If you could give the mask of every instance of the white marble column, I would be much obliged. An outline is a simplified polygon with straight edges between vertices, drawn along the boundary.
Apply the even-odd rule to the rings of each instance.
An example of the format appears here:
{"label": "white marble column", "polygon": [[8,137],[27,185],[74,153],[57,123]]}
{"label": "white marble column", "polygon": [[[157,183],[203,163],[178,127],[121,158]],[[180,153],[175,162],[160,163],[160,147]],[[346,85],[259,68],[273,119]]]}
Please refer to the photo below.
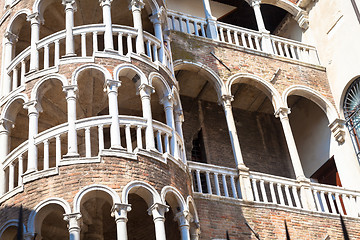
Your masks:
{"label": "white marble column", "polygon": [[162,27],[162,20],[164,16],[164,10],[162,6],[159,11],[155,14],[154,14],[150,17],[150,21],[153,23],[155,35],[160,41],[161,45],[161,47],[159,51],[159,61],[163,63],[164,64],[166,64],[166,59],[164,53],[165,55],[164,48],[164,41]]}
{"label": "white marble column", "polygon": [[179,154],[177,146],[176,135],[175,124],[174,120],[173,101],[173,99],[171,95],[163,97],[160,101],[161,104],[163,104],[166,118],[166,122],[168,126],[172,129],[172,137],[170,143],[170,147],[171,151],[170,151],[176,159],[179,158]]}
{"label": "white marble column", "polygon": [[114,49],[113,40],[112,24],[111,15],[111,6],[112,0],[99,0],[100,4],[101,8],[102,6],[103,18],[103,23],[105,26],[104,40],[105,50],[110,50],[110,51]]}
{"label": "white marble column", "polygon": [[74,21],[74,13],[77,9],[76,3],[75,0],[62,0],[62,3],[65,7],[65,14],[66,20],[65,18],[66,26],[66,53],[65,57],[75,56],[74,39],[73,33]]}
{"label": "white marble column", "polygon": [[111,148],[114,149],[121,149],[121,143],[120,132],[119,121],[118,102],[117,98],[118,94],[118,89],[121,85],[121,81],[111,80],[107,80],[107,88],[109,107],[109,116],[110,114],[112,120],[110,129],[111,141]]}
{"label": "white marble column", "polygon": [[176,110],[174,111],[175,119],[175,127],[177,132],[180,136],[182,139],[183,137],[182,123],[184,122],[184,118],[183,113],[181,110]]}
{"label": "white marble column", "polygon": [[138,34],[136,40],[136,52],[139,54],[145,54],[144,42],[143,29],[141,15],[141,9],[144,8],[144,4],[143,0],[131,0],[129,7],[129,8],[132,12],[133,18],[134,28],[137,30]]}
{"label": "white marble column", "polygon": [[152,86],[145,84],[141,84],[138,89],[141,98],[142,104],[143,117],[147,120],[147,125],[145,133],[146,146],[146,150],[152,150],[156,151],[155,147],[154,136],[153,126],[152,122],[151,101],[151,94],[154,93],[154,89]]}
{"label": "white marble column", "polygon": [[188,211],[185,210],[176,214],[175,218],[179,225],[179,228],[181,236],[181,240],[190,240],[190,224],[191,216]]}
{"label": "white marble column", "polygon": [[153,220],[155,225],[155,230],[156,240],[166,240],[165,223],[165,214],[169,209],[170,208],[166,205],[165,205],[158,203],[154,203],[148,210],[148,214],[153,216]]}
{"label": "white marble column", "polygon": [[80,213],[73,213],[71,214],[64,214],[64,220],[68,222],[68,228],[70,237],[68,238],[71,240],[80,240],[80,230],[81,232],[80,223],[81,217],[82,217]]}
{"label": "white marble column", "polygon": [[257,24],[258,30],[261,32],[267,32],[263,19],[260,7],[261,1],[262,0],[252,0],[251,5],[254,11],[255,16]]}
{"label": "white marble column", "polygon": [[275,116],[280,118],[288,148],[290,156],[294,170],[296,178],[296,179],[301,180],[305,179],[305,177],[298,152],[291,128],[288,116],[289,113],[290,115],[290,109],[288,108],[281,107],[275,112]]}
{"label": "white marble column", "polygon": [[219,39],[217,29],[216,19],[212,14],[212,13],[209,0],[203,0],[203,5],[205,14],[206,22],[207,20],[207,25],[206,34],[208,38],[213,38],[211,39],[217,40]]}
{"label": "white marble column", "polygon": [[228,95],[224,95],[223,97],[222,95],[222,105],[224,109],[227,124],[232,147],[236,166],[243,166],[244,164],[240,146],[236,128],[233,115],[232,112],[231,101],[233,101],[233,97]]}
{"label": "white marble column", "polygon": [[29,135],[28,144],[28,159],[27,170],[25,174],[33,172],[38,170],[37,147],[35,144],[35,138],[38,133],[38,122],[39,114],[42,110],[42,109],[39,103],[35,100],[34,101],[30,101],[24,104],[24,108],[28,109],[29,126],[28,137]]}
{"label": "white marble column", "polygon": [[78,150],[77,140],[76,123],[75,125],[76,119],[76,113],[77,91],[77,86],[73,85],[69,86],[64,86],[62,91],[66,92],[67,107],[68,129],[68,151],[66,155],[64,157],[70,158],[75,157],[79,157]]}
{"label": "white marble column", "polygon": [[6,69],[10,64],[13,58],[14,48],[14,44],[18,41],[18,37],[14,34],[10,32],[6,32],[5,34],[4,43],[4,69],[5,72],[2,87],[3,87],[2,91],[2,95],[5,96],[9,93],[10,93],[12,85],[11,76],[7,73]]}
{"label": "white marble column", "polygon": [[224,109],[227,124],[229,132],[230,140],[232,145],[233,153],[235,159],[235,163],[239,172],[239,179],[242,196],[243,200],[252,201],[253,199],[253,195],[250,181],[249,168],[246,167],[244,163],[241,150],[237,132],[235,123],[232,111],[231,101],[233,101],[233,97],[229,95],[223,95],[221,101],[222,99],[222,105]]}
{"label": "white marble column", "polygon": [[4,194],[5,193],[6,185],[5,187],[6,182],[6,178],[5,171],[4,171],[2,163],[5,159],[9,152],[9,144],[10,138],[9,140],[10,131],[12,124],[11,122],[5,119],[1,119],[3,120],[0,120],[0,196]]}
{"label": "white marble column", "polygon": [[273,53],[273,50],[270,37],[270,32],[267,30],[266,29],[260,8],[261,0],[252,0],[251,5],[254,11],[255,16],[258,28],[262,35],[261,47],[264,52],[269,53]]}
{"label": "white marble column", "polygon": [[39,40],[40,36],[40,25],[41,21],[40,17],[38,13],[33,13],[27,17],[27,21],[30,21],[31,25],[31,42],[30,49],[31,47],[30,64],[30,72],[33,71],[35,71],[39,69],[39,53],[37,48],[37,44]]}
{"label": "white marble column", "polygon": [[127,215],[128,212],[131,211],[131,206],[132,205],[128,204],[115,203],[112,209],[112,215],[115,219],[117,228],[117,239],[122,240],[126,240],[128,239],[127,232],[127,227],[126,225],[128,220]]}

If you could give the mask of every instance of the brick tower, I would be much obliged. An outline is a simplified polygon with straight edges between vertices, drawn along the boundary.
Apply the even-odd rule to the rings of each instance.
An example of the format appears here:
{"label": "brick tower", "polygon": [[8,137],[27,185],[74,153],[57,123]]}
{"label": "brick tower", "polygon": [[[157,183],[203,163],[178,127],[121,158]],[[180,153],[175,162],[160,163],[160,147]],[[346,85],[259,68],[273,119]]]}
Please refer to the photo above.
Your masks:
{"label": "brick tower", "polygon": [[[0,240],[16,240],[19,226],[27,240],[127,240],[172,240],[225,239],[227,230],[231,239],[255,239],[255,232],[263,239],[285,239],[284,219],[293,239],[340,239],[342,235],[339,214],[344,216],[351,239],[360,239],[359,221],[360,207],[359,127],[360,81],[356,57],[356,36],[360,34],[360,18],[355,0],[341,4],[336,0],[181,0],[5,0],[0,3],[1,68],[0,87]],[[23,219],[18,220],[20,205],[23,210]]]}

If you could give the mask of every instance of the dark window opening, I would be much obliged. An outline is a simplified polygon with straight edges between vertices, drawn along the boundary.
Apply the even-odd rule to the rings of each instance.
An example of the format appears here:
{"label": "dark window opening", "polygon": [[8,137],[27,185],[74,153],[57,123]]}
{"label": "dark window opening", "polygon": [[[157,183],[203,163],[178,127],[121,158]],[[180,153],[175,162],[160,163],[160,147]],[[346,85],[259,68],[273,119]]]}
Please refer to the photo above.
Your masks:
{"label": "dark window opening", "polygon": [[200,130],[197,135],[193,140],[193,145],[191,153],[191,161],[199,162],[203,163],[207,163],[205,151],[203,137],[202,130]]}
{"label": "dark window opening", "polygon": [[331,157],[328,161],[323,164],[311,177],[311,178],[316,180],[319,183],[331,185],[336,186],[341,186],[341,183],[337,169],[335,164],[334,157]]}

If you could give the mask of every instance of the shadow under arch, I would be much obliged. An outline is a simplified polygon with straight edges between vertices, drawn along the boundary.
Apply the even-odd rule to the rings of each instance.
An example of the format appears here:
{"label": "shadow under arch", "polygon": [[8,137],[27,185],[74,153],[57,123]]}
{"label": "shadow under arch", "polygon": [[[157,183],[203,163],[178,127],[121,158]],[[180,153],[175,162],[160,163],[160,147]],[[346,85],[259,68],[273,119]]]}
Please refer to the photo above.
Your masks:
{"label": "shadow under arch", "polygon": [[68,82],[65,76],[64,76],[60,74],[51,74],[44,77],[37,82],[36,83],[33,88],[31,92],[31,101],[41,101],[42,95],[40,94],[44,94],[39,92],[45,89],[42,89],[44,83],[45,83],[50,80],[54,80],[53,79],[57,80],[61,83],[62,87],[67,86],[68,86]]}
{"label": "shadow under arch", "polygon": [[328,119],[329,123],[332,123],[335,119],[339,117],[339,116],[334,106],[324,97],[321,94],[314,90],[306,86],[298,85],[293,85],[285,90],[283,93],[282,98],[286,108],[287,106],[288,108],[288,97],[292,95],[302,96],[303,97],[310,100],[323,110],[326,115]]}
{"label": "shadow under arch", "polygon": [[[64,221],[61,216],[64,214],[70,214],[71,212],[71,208],[68,202],[61,198],[54,197],[54,198],[45,199],[35,206],[35,207],[31,212],[28,221],[27,228],[29,233],[34,233],[41,234],[42,232],[42,227],[43,221],[44,221],[50,216],[50,218],[54,216],[51,216],[56,214],[50,214],[54,211],[57,212],[57,222]],[[62,227],[66,229],[66,234],[69,234],[68,233],[65,222],[62,222],[63,226]],[[55,207],[53,206],[57,206],[57,210]],[[61,214],[61,211],[63,211],[63,214]]]}
{"label": "shadow under arch", "polygon": [[283,102],[279,93],[270,83],[255,75],[243,73],[237,73],[239,74],[231,75],[226,84],[226,88],[228,93],[231,94],[232,86],[233,85],[237,83],[242,83],[250,85],[257,88],[263,92],[270,100],[272,103],[274,110],[274,112],[280,107],[284,106]]}
{"label": "shadow under arch", "polygon": [[77,85],[77,83],[79,76],[82,72],[86,70],[93,69],[100,71],[104,76],[104,81],[113,79],[109,71],[104,67],[100,65],[96,64],[85,64],[75,69],[75,70],[72,75],[71,84],[73,85]]}
{"label": "shadow under arch", "polygon": [[174,71],[185,70],[197,72],[197,73],[205,78],[210,80],[210,81],[213,85],[217,94],[218,99],[220,99],[222,95],[226,95],[227,93],[226,88],[223,82],[218,75],[214,71],[204,64],[181,60],[178,60],[174,62]]}
{"label": "shadow under arch", "polygon": [[[18,230],[19,223],[18,219],[13,219],[6,221],[0,229],[0,240],[13,240],[17,239],[17,228]],[[26,233],[26,229],[25,225],[22,225],[23,229],[23,233]]]}
{"label": "shadow under arch", "polygon": [[304,86],[296,85],[290,87],[284,91],[283,96],[285,106],[290,108],[291,112],[288,117],[289,119],[296,146],[301,162],[304,173],[307,178],[311,178],[318,182],[333,185],[337,185],[337,168],[333,158],[337,144],[332,135],[329,125],[335,121],[338,117],[337,113],[334,107],[328,100],[315,90]]}

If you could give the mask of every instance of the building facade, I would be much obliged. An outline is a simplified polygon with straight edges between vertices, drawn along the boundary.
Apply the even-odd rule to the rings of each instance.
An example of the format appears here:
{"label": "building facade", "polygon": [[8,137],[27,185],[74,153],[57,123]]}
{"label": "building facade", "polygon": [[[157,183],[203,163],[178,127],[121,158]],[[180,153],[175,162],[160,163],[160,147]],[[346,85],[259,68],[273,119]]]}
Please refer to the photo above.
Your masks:
{"label": "building facade", "polygon": [[[81,239],[100,240],[123,239],[137,240],[144,239],[226,239],[226,231],[231,239],[256,239],[255,232],[263,239],[285,239],[285,219],[292,239],[343,239],[338,215],[343,215],[351,239],[360,239],[360,181],[358,126],[360,97],[357,37],[360,33],[359,1],[317,0],[107,0],[7,0],[0,3],[1,68],[0,129],[0,240],[16,239],[18,228],[22,228],[25,239]],[[19,207],[23,208],[23,221],[19,222]]]}

